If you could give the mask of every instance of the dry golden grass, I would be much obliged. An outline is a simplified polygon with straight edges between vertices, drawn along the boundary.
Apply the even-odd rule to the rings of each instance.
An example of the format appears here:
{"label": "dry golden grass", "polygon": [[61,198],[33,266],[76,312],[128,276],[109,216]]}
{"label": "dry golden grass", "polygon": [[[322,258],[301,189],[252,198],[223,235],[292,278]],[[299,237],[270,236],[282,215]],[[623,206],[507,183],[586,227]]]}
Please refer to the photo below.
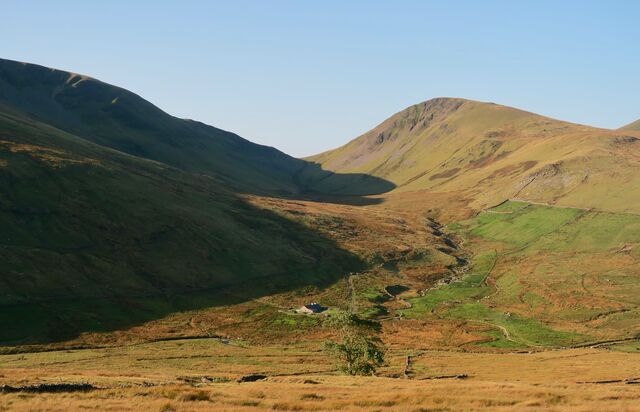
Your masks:
{"label": "dry golden grass", "polygon": [[[73,164],[87,164],[98,165],[101,163],[98,160],[77,156],[62,150],[27,144],[22,144],[4,140],[0,140],[0,148],[12,153],[22,153],[44,162],[53,167],[61,167]],[[3,167],[7,165],[7,162],[3,160],[0,164]]]}
{"label": "dry golden grass", "polygon": [[366,378],[357,379],[337,378],[328,378],[315,385],[287,381],[283,379],[249,384],[219,384],[214,388],[209,387],[196,389],[183,385],[168,385],[160,387],[106,389],[85,394],[67,395],[5,395],[0,399],[6,410],[25,411],[41,410],[46,411],[103,410],[138,411],[205,411],[210,410],[245,411],[266,410],[299,411],[335,410],[434,411],[464,410],[507,411],[567,410],[576,411],[637,411],[638,394],[629,388],[617,387],[598,388],[594,387],[578,388],[535,386],[520,383],[462,382],[399,382],[395,380]]}
{"label": "dry golden grass", "polygon": [[[406,350],[392,350],[380,377],[349,377],[336,375],[329,360],[312,345],[265,347],[232,344],[226,345],[212,339],[161,342],[117,348],[5,355],[0,358],[0,384],[21,385],[44,382],[88,382],[101,389],[83,393],[42,394],[18,393],[0,395],[0,410],[30,411],[93,410],[153,411],[248,410],[372,410],[395,411],[474,410],[495,411],[518,410],[627,411],[638,410],[640,395],[636,386],[619,382],[599,383],[595,381],[621,380],[640,377],[640,367],[634,355],[593,349],[552,351],[528,354],[488,354],[436,351],[414,353],[411,379],[398,378],[402,372]],[[199,383],[199,376],[234,379],[247,373],[263,373],[269,376],[266,380],[249,383],[224,382],[218,383]],[[466,373],[467,379],[441,378]],[[184,383],[187,376],[196,383]]]}

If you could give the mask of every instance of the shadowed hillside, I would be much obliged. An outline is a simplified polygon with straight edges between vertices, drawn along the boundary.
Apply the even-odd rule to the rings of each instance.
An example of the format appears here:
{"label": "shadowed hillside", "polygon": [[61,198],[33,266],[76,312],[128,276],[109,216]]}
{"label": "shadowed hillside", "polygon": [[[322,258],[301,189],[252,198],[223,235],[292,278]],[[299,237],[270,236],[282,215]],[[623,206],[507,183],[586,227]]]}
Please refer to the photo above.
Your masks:
{"label": "shadowed hillside", "polygon": [[[274,148],[255,144],[236,135],[196,121],[173,117],[134,93],[83,75],[15,61],[0,59],[0,107],[3,111],[30,117],[94,143],[132,155],[161,162],[188,172],[210,175],[239,191],[262,194],[293,196],[300,194],[318,193],[314,183],[330,176],[339,183],[335,191],[325,190],[322,194],[353,195],[379,194],[393,189],[394,185],[381,179],[360,174],[344,176],[324,171],[317,165],[287,155]],[[357,182],[357,189],[348,193],[341,188],[354,186]]]}
{"label": "shadowed hillside", "polygon": [[[589,207],[620,211],[640,211],[640,177],[636,171],[640,166],[640,134],[630,130],[605,130],[559,121],[509,107],[460,99],[438,98],[408,108],[394,115],[370,131],[341,147],[309,158],[326,169],[339,173],[362,173],[382,178],[398,185],[394,193],[417,191],[456,193],[476,209],[487,207],[509,198],[519,198],[562,205]],[[321,188],[332,187],[331,178],[326,178]]]}
{"label": "shadowed hillside", "polygon": [[0,59],[0,103],[7,108],[22,112],[43,122],[92,142],[140,157],[156,160],[187,171],[209,174],[240,189],[288,193],[297,191],[291,177],[304,163],[275,149],[252,143],[234,134],[194,121],[175,118],[133,93],[89,77],[35,65]]}
{"label": "shadowed hillside", "polygon": [[212,178],[190,174],[160,163],[121,154],[32,119],[0,111],[0,222],[3,229],[0,244],[0,342],[9,344],[65,339],[84,331],[123,328],[165,315],[173,311],[244,301],[269,294],[311,285],[322,287],[361,267],[360,260],[328,239],[299,224],[269,211],[252,206]]}

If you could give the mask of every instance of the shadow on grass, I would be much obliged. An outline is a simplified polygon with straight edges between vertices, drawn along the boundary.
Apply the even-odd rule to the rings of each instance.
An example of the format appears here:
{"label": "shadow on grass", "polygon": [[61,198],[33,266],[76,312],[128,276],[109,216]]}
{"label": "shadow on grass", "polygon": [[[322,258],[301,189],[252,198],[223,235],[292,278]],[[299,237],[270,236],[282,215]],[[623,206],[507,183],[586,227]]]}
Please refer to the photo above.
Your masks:
{"label": "shadow on grass", "polygon": [[360,206],[381,203],[384,199],[367,196],[383,194],[396,188],[396,184],[381,178],[361,173],[336,173],[324,170],[320,164],[301,160],[305,162],[301,169],[294,175],[294,181],[300,192],[292,197],[305,200],[311,200],[329,203],[344,204]]}
{"label": "shadow on grass", "polygon": [[[68,340],[84,332],[103,332],[129,328],[180,311],[240,303],[268,295],[310,286],[325,288],[353,271],[361,270],[365,263],[330,239],[300,223],[252,205],[209,178],[143,163],[114,153],[101,159],[101,164],[66,164],[55,168],[32,153],[4,150],[0,146],[0,162],[6,165],[0,171],[0,224],[3,228],[0,246],[0,346],[47,343]],[[21,143],[42,144],[53,136],[45,134],[27,139],[22,134]],[[75,152],[95,158],[101,153]],[[102,150],[87,146],[86,150]]]}
{"label": "shadow on grass", "polygon": [[[128,328],[181,311],[237,304],[273,294],[310,286],[326,288],[351,272],[361,270],[365,264],[356,256],[341,248],[333,241],[302,225],[267,211],[258,209],[237,200],[235,207],[243,209],[240,223],[255,230],[261,230],[262,244],[236,245],[225,250],[224,241],[218,251],[212,251],[210,241],[205,240],[206,226],[202,231],[192,230],[184,232],[180,228],[166,229],[160,237],[151,233],[144,239],[121,239],[128,247],[119,251],[111,239],[92,239],[92,244],[79,245],[79,250],[51,248],[45,245],[37,250],[29,250],[19,245],[4,246],[1,257],[12,254],[13,273],[31,273],[30,283],[4,279],[18,303],[0,306],[0,346],[49,343],[71,339],[83,332],[105,332]],[[179,247],[162,257],[163,250],[173,249],[176,242],[186,245],[189,250]]]}

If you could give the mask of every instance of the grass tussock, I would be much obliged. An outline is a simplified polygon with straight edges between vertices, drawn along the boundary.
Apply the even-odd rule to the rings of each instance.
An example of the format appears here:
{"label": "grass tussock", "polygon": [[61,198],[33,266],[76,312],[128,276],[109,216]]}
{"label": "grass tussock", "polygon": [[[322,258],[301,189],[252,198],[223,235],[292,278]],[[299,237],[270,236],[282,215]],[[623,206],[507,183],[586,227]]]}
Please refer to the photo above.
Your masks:
{"label": "grass tussock", "polygon": [[300,399],[303,400],[322,400],[326,399],[322,396],[314,393],[308,393],[301,395]]}
{"label": "grass tussock", "polygon": [[290,403],[279,402],[277,403],[272,404],[271,408],[272,410],[281,411],[301,411],[305,408],[301,405]]}
{"label": "grass tussock", "polygon": [[176,408],[170,403],[166,403],[161,407],[159,411],[162,412],[176,412]]}
{"label": "grass tussock", "polygon": [[186,402],[207,401],[211,401],[211,397],[209,393],[203,390],[199,390],[199,391],[190,392],[182,394],[179,396],[179,400]]}

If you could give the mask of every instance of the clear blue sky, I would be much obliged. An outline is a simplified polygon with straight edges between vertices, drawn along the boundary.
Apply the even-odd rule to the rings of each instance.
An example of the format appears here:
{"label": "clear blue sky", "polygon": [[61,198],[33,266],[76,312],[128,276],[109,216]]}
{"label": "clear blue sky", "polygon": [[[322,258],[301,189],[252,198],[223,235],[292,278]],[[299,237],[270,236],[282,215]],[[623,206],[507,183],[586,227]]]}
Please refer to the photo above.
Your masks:
{"label": "clear blue sky", "polygon": [[313,154],[345,143],[404,107],[437,96],[451,96],[496,102],[575,122],[614,128],[640,118],[640,1],[345,1],[268,1],[64,1],[3,0],[0,30],[0,57],[31,62],[86,74],[134,91],[174,115],[195,119],[235,132],[255,142],[270,145],[296,156]]}

